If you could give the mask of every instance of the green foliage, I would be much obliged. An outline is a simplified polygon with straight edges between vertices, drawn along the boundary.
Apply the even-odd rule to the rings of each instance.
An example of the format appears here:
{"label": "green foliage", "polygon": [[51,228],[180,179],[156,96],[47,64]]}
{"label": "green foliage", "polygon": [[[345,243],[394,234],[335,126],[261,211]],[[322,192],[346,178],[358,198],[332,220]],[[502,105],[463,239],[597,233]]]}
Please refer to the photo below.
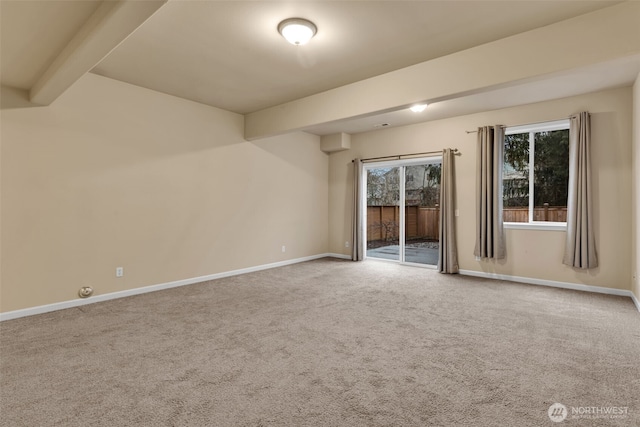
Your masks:
{"label": "green foliage", "polygon": [[503,178],[503,206],[508,207],[517,207],[528,206],[529,194],[529,133],[521,134],[505,135],[504,157]]}
{"label": "green foliage", "polygon": [[528,179],[524,180],[518,180],[513,179],[509,180],[505,180],[503,188],[503,207],[528,207],[529,190]]}
{"label": "green foliage", "polygon": [[534,206],[541,206],[545,203],[549,203],[550,206],[566,206],[568,194],[568,185],[569,171],[568,167],[569,159],[569,138],[568,131],[562,130],[560,131],[541,132],[536,134],[535,143],[535,158],[534,163],[535,167],[534,171],[535,175],[534,188]]}
{"label": "green foliage", "polygon": [[[568,130],[535,132],[534,171],[534,206],[542,206],[547,203],[551,206],[566,206],[568,193],[568,180],[569,134]],[[503,180],[503,203],[505,207],[528,206],[529,202],[529,133],[506,135],[505,140]]]}
{"label": "green foliage", "polygon": [[524,133],[522,134],[514,134],[505,136],[504,157],[505,163],[511,165],[513,169],[525,173],[523,174],[528,174],[529,157],[529,133]]}
{"label": "green foliage", "polygon": [[425,207],[434,207],[440,203],[440,191],[441,169],[441,163],[419,166],[424,168],[423,181],[420,191],[421,200],[419,205]]}

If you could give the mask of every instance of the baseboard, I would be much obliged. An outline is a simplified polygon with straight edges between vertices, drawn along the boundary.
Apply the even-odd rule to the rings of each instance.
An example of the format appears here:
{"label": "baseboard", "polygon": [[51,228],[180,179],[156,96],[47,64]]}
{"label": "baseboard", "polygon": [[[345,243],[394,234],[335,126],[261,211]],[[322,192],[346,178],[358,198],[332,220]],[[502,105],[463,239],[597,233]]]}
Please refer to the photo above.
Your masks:
{"label": "baseboard", "polygon": [[640,312],[640,301],[632,291],[631,296],[631,298],[639,312]]}
{"label": "baseboard", "polygon": [[0,314],[0,322],[13,319],[56,311],[120,298],[152,292],[198,283],[211,280],[265,270],[327,257],[334,257],[339,258],[344,256],[337,254],[324,253],[320,254],[251,267],[224,272],[181,280],[160,284],[141,287],[128,290],[93,296],[87,299],[78,299],[7,312]]}
{"label": "baseboard", "polygon": [[640,303],[632,291],[619,289],[580,284],[525,277],[505,275],[480,271],[468,270],[460,270],[460,274],[477,277],[509,281],[521,283],[559,288],[574,290],[597,293],[620,296],[630,297],[640,312]]}
{"label": "baseboard", "polygon": [[[206,281],[249,273],[329,257],[350,260],[351,256],[335,253],[320,254],[235,270],[160,284],[137,288],[95,296],[88,299],[77,299],[2,313],[0,313],[0,322],[50,312],[136,295],[199,283]],[[640,301],[632,291],[571,283],[497,274],[471,270],[460,270],[460,274],[491,279],[505,280],[522,283],[576,290],[621,296],[626,296],[631,298],[640,313]]]}
{"label": "baseboard", "polygon": [[330,257],[349,260],[353,259],[350,257],[352,256],[342,254],[334,253],[328,253],[327,256]]}

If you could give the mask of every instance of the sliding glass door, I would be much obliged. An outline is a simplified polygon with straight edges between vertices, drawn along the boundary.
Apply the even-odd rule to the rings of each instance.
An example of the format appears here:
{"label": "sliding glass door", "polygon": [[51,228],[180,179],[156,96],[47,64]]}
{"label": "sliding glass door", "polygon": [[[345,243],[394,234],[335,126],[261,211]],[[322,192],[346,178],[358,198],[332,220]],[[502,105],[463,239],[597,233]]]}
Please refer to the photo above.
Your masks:
{"label": "sliding glass door", "polygon": [[439,206],[441,158],[436,158],[408,160],[365,165],[366,182],[366,225],[367,257],[391,260],[415,264],[438,265],[439,231]]}

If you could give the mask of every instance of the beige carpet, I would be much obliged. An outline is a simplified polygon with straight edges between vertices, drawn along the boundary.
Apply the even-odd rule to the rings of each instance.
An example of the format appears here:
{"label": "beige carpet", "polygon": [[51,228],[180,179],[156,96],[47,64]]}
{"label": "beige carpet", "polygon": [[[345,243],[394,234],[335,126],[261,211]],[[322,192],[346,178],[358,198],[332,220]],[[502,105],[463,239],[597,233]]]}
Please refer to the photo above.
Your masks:
{"label": "beige carpet", "polygon": [[[326,259],[1,323],[1,426],[551,426],[640,426],[640,316],[630,299],[581,292],[439,274],[432,270],[374,261],[362,263]],[[571,408],[592,407],[627,407],[627,413],[623,418],[570,419],[556,425],[548,418],[548,406],[557,402]]]}

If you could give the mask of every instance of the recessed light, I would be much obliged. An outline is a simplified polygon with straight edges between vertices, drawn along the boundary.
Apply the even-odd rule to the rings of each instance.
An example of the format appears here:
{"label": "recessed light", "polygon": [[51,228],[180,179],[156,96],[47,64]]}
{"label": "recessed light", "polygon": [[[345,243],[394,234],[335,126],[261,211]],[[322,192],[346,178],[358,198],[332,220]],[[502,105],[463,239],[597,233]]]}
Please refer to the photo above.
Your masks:
{"label": "recessed light", "polygon": [[410,107],[410,109],[411,111],[415,113],[419,113],[425,110],[428,104],[416,104]]}

